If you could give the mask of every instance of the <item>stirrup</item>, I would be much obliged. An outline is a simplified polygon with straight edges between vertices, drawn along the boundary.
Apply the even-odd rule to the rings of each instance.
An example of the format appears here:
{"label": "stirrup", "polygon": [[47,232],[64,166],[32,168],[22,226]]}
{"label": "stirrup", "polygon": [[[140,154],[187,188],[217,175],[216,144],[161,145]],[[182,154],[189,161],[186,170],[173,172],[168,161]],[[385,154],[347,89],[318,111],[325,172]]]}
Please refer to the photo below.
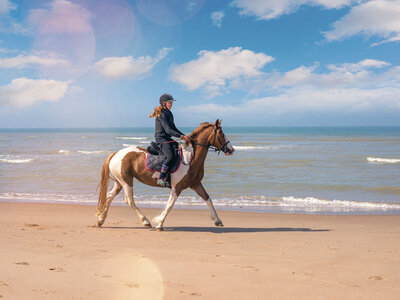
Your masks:
{"label": "stirrup", "polygon": [[158,179],[157,184],[162,186],[165,187],[169,187],[170,185],[168,181],[167,182],[166,178],[162,179]]}

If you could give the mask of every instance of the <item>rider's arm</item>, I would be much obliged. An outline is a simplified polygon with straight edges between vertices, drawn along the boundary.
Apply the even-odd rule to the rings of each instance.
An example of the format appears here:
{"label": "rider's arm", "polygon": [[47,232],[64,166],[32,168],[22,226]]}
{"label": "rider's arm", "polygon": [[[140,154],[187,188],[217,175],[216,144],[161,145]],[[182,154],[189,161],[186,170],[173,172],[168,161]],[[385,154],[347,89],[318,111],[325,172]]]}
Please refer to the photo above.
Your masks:
{"label": "rider's arm", "polygon": [[180,132],[167,116],[165,113],[162,113],[159,119],[166,133],[172,136],[179,138],[181,138],[182,135],[185,135],[181,132]]}

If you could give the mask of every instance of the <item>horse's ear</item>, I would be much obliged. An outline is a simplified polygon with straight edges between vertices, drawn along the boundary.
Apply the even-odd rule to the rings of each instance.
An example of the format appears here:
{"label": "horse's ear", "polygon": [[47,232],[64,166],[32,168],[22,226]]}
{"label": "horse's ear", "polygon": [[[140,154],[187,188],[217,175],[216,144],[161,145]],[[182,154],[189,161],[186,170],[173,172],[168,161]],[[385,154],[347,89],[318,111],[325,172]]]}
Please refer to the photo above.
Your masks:
{"label": "horse's ear", "polygon": [[218,128],[220,125],[221,124],[221,120],[217,119],[215,123],[215,127]]}

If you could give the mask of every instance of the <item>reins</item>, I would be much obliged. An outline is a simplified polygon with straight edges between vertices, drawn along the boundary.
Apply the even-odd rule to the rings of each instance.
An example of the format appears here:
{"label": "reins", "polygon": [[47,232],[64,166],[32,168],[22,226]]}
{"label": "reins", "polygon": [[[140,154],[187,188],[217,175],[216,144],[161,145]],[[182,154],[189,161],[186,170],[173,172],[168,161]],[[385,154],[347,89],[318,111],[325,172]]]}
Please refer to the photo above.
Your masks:
{"label": "reins", "polygon": [[201,146],[207,148],[208,151],[215,152],[219,155],[221,151],[225,153],[226,153],[227,148],[227,144],[231,141],[227,141],[226,143],[222,144],[222,143],[219,136],[217,136],[217,130],[216,126],[213,125],[214,135],[214,139],[213,144],[215,144],[215,141],[217,137],[220,144],[222,145],[221,148],[219,148],[210,144],[206,145],[193,141],[193,144]]}

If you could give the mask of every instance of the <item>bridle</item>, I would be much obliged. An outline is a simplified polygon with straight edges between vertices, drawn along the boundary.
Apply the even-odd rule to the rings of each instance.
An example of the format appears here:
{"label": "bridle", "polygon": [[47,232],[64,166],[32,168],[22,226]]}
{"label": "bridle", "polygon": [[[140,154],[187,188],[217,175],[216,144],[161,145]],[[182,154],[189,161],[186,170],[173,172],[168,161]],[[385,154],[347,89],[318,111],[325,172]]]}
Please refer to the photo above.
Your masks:
{"label": "bridle", "polygon": [[[227,153],[229,150],[229,148],[227,146],[230,141],[227,141],[227,142],[223,144],[219,136],[217,136],[217,127],[214,125],[213,124],[214,138],[213,143],[208,143],[207,145],[199,143],[195,141],[192,142],[194,143],[192,144],[197,145],[207,148],[207,149],[218,153],[218,156],[222,150],[223,153]],[[216,139],[218,139],[218,141],[221,146],[220,148],[217,147],[210,144],[215,144]]]}

